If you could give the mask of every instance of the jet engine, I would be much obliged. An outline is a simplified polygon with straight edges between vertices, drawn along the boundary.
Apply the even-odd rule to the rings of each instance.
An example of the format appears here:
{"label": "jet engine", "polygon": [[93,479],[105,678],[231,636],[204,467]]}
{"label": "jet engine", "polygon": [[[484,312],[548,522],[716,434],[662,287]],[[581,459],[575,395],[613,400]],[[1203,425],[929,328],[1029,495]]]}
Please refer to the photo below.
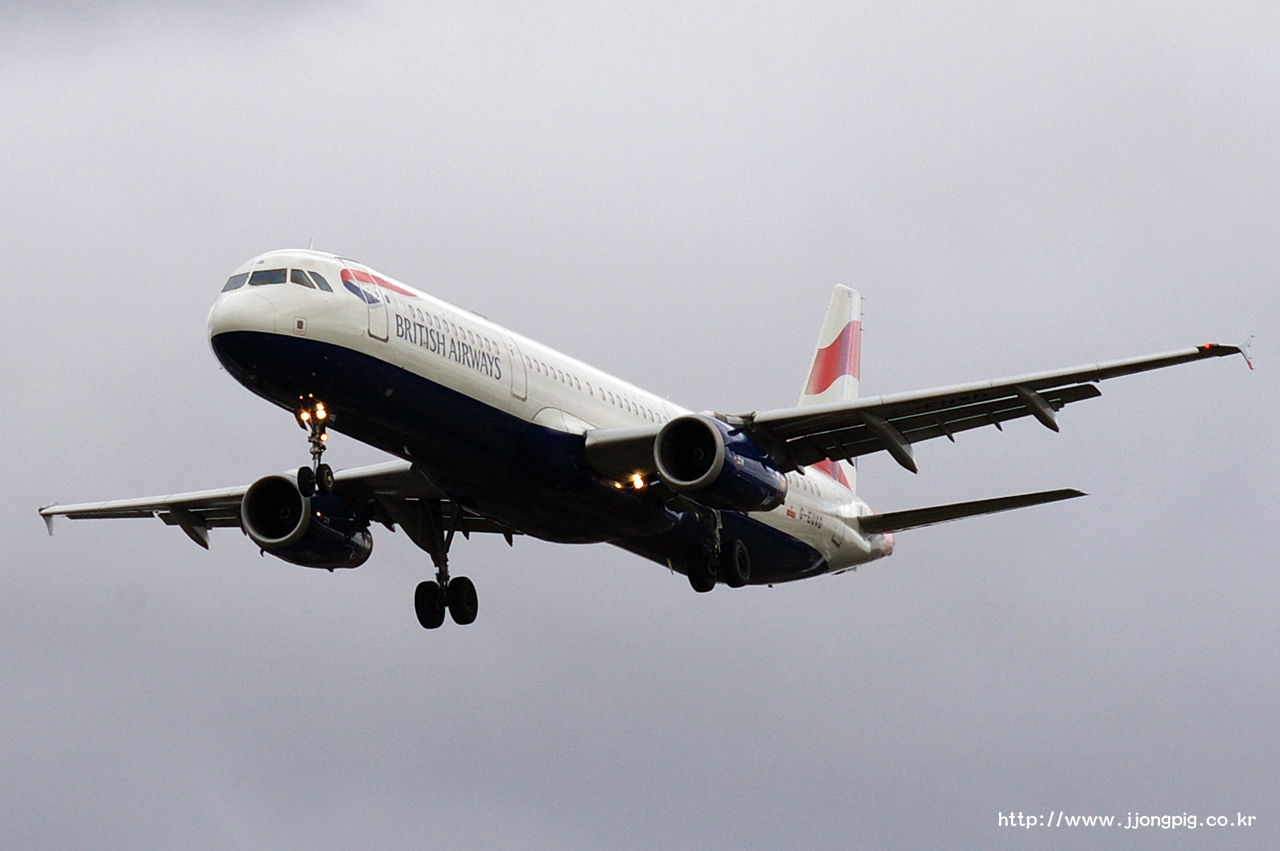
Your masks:
{"label": "jet engine", "polygon": [[746,434],[719,421],[703,415],[685,415],[672,420],[661,429],[654,443],[655,463],[661,480],[671,488],[708,507],[736,511],[768,511],[783,503],[787,490],[786,478],[770,465],[767,454]]}
{"label": "jet engine", "polygon": [[358,567],[368,559],[372,550],[372,538],[367,523],[362,523],[340,497],[330,494],[304,497],[293,480],[284,476],[274,475],[259,479],[246,490],[241,505],[241,521],[244,531],[262,550],[286,561],[302,566],[329,569]]}

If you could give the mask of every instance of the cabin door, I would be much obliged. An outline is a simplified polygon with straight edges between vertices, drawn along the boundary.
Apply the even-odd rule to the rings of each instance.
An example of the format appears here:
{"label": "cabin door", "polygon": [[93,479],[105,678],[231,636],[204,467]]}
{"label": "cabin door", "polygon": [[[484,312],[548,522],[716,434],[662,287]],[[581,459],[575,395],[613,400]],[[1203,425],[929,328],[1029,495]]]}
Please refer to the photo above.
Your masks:
{"label": "cabin door", "polygon": [[383,289],[377,285],[371,272],[367,269],[357,264],[349,262],[349,266],[355,274],[359,288],[364,292],[367,305],[369,337],[386,342],[389,337],[389,298]]}
{"label": "cabin door", "polygon": [[510,391],[512,396],[519,400],[525,400],[527,396],[527,381],[526,366],[522,353],[509,333],[503,329],[502,334],[507,350],[511,376],[511,384]]}

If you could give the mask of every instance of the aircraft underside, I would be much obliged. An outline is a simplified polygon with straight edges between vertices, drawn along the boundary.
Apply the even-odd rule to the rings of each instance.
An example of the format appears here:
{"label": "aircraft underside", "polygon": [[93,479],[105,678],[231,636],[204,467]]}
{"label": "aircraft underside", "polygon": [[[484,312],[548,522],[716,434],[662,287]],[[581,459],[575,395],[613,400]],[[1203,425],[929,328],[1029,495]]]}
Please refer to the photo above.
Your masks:
{"label": "aircraft underside", "polygon": [[[387,362],[329,343],[262,332],[243,331],[220,334],[211,340],[216,355],[230,373],[253,392],[293,413],[302,399],[322,399],[328,408],[330,428],[416,464],[449,499],[518,532],[558,543],[610,543],[684,573],[689,550],[706,546],[706,528],[697,518],[669,509],[653,492],[619,489],[590,470],[583,451],[584,436],[552,430],[523,420]],[[826,563],[815,549],[741,513],[720,511],[723,537],[742,542],[750,553],[750,584],[769,584],[800,579],[826,572]]]}

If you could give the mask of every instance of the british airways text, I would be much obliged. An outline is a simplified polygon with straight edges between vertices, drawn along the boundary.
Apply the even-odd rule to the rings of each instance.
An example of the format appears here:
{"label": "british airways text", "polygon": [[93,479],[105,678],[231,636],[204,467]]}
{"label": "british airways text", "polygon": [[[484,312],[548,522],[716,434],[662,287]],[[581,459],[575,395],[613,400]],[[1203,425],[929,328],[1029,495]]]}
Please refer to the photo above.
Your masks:
{"label": "british airways text", "polygon": [[502,379],[502,373],[499,356],[494,353],[483,351],[427,325],[396,314],[395,319],[397,337],[497,380]]}

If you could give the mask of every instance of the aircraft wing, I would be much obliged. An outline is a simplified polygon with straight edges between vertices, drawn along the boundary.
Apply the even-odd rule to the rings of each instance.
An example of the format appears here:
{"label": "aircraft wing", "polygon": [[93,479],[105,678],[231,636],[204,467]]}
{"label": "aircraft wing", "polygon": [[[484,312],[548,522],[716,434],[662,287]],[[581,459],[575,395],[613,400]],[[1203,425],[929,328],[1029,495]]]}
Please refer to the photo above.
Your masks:
{"label": "aircraft wing", "polygon": [[[1103,380],[1210,358],[1241,354],[1248,360],[1248,348],[1208,343],[1195,348],[934,389],[736,415],[714,415],[748,432],[783,472],[803,468],[825,459],[844,460],[884,450],[913,473],[917,470],[911,445],[941,436],[954,440],[955,433],[986,426],[1000,428],[1005,421],[1030,416],[1057,432],[1056,412],[1068,404],[1102,395],[1095,384]],[[653,444],[659,425],[588,431],[585,444],[586,457],[596,471],[623,481],[633,473],[648,475],[654,473]]]}
{"label": "aircraft wing", "polygon": [[[460,512],[456,527],[466,536],[473,532],[500,532],[509,538],[516,532],[452,503],[408,461],[393,461],[335,472],[334,491],[356,510],[392,529],[399,523],[417,544],[423,521],[423,507],[437,504],[446,522],[452,526],[454,515]],[[38,510],[52,535],[54,517],[74,519],[104,519],[158,517],[167,525],[177,525],[197,544],[208,549],[208,529],[216,527],[240,527],[240,504],[248,485],[228,488],[141,498],[69,505],[50,504]],[[292,478],[294,472],[283,474]]]}
{"label": "aircraft wing", "polygon": [[911,444],[944,436],[954,441],[954,433],[985,426],[1000,428],[1004,421],[1030,416],[1057,432],[1056,412],[1067,404],[1101,395],[1095,384],[1103,380],[1215,357],[1246,353],[1240,347],[1216,344],[1206,344],[1183,350],[921,391],[862,398],[858,400],[759,412],[728,419],[748,430],[786,469],[797,469],[825,459],[842,460],[885,450],[912,473],[916,470]]}

